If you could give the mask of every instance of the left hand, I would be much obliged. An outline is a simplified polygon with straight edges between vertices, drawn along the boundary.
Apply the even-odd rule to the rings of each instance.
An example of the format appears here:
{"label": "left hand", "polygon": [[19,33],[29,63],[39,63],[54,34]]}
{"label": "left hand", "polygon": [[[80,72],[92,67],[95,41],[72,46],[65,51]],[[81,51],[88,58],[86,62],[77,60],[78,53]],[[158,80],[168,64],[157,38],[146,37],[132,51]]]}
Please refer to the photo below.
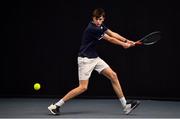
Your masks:
{"label": "left hand", "polygon": [[127,43],[130,44],[130,48],[131,47],[135,46],[135,42],[133,41],[127,40]]}

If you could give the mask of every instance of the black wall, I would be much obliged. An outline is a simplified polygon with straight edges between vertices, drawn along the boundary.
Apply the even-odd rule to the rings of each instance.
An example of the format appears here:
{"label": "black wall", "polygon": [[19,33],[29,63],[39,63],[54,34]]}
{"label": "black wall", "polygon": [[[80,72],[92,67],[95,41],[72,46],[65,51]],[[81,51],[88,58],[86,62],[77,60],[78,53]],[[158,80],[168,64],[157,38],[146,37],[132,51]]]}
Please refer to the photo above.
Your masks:
{"label": "black wall", "polygon": [[[105,9],[107,15],[105,23],[108,28],[119,33],[120,34],[125,37],[135,41],[153,31],[158,30],[162,32],[162,40],[156,44],[151,46],[130,48],[125,50],[121,47],[114,45],[104,41],[97,47],[99,54],[112,68],[118,75],[125,94],[127,97],[151,98],[170,99],[180,99],[179,86],[180,81],[179,54],[180,46],[178,34],[179,34],[179,19],[178,21],[179,12],[177,3],[170,1],[136,1],[128,0],[124,1],[114,0],[110,1],[92,0],[91,1],[83,0],[70,1],[64,0],[49,0],[39,1],[35,0],[29,1],[23,1],[3,2],[2,20],[3,30],[1,38],[2,43],[3,63],[3,77],[1,80],[0,93],[1,97],[20,97],[35,97],[46,97],[50,96],[55,97],[61,97],[74,87],[78,86],[78,78],[77,55],[80,44],[82,32],[91,19],[91,12],[94,8],[101,7]],[[113,91],[109,80],[95,72],[93,72],[90,82],[88,91],[79,97],[86,97],[90,98],[99,97],[113,97],[116,95]],[[38,91],[33,91],[33,84],[36,82],[41,83],[42,88]]]}

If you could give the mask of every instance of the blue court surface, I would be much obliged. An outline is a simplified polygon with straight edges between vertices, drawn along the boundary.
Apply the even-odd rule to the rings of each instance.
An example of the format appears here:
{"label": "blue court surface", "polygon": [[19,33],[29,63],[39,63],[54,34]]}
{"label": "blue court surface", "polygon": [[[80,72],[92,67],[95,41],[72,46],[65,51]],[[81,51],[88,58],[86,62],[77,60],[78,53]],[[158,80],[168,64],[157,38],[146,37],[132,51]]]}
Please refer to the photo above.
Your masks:
{"label": "blue court surface", "polygon": [[131,114],[127,115],[123,114],[123,110],[122,109],[121,104],[118,100],[114,99],[74,99],[67,102],[62,106],[61,111],[61,115],[55,116],[50,113],[47,108],[50,104],[57,101],[59,99],[41,98],[1,98],[0,101],[0,118],[67,118],[119,118],[180,118],[180,101],[169,101],[147,100],[141,100],[140,99],[141,103]]}

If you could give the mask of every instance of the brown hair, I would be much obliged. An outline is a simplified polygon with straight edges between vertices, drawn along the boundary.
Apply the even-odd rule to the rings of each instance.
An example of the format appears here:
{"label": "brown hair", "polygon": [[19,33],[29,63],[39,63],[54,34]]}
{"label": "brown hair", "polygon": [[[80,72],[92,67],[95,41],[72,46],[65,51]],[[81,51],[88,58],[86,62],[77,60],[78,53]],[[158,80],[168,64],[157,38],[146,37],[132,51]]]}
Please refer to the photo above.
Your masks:
{"label": "brown hair", "polygon": [[96,8],[98,9],[94,9],[92,13],[92,17],[94,17],[98,18],[102,16],[105,17],[105,13],[104,9],[100,8]]}

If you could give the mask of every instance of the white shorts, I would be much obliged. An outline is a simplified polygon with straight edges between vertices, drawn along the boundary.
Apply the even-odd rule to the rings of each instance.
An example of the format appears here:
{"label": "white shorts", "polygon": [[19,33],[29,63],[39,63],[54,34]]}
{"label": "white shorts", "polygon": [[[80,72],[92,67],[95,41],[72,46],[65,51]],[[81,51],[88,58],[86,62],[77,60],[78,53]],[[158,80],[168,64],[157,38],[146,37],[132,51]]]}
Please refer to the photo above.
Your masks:
{"label": "white shorts", "polygon": [[102,70],[110,66],[104,61],[100,58],[99,57],[95,58],[79,57],[78,58],[78,66],[79,80],[88,80],[90,77],[93,70],[95,70],[99,73],[101,73]]}

